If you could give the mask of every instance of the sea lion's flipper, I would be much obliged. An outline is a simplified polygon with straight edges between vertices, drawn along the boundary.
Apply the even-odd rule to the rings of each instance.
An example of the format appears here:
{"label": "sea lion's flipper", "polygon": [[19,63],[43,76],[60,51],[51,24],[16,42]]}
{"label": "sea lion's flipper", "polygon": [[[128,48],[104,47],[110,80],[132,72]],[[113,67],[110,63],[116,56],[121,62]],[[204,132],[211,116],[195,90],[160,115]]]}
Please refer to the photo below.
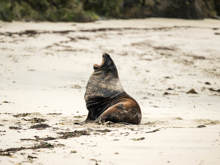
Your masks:
{"label": "sea lion's flipper", "polygon": [[131,106],[131,103],[129,99],[129,101],[121,102],[110,107],[104,112],[100,115],[96,121],[97,122],[102,123],[108,121],[114,122],[117,123],[126,123],[139,124],[140,122],[141,117],[139,111],[141,110],[137,109],[137,106]]}

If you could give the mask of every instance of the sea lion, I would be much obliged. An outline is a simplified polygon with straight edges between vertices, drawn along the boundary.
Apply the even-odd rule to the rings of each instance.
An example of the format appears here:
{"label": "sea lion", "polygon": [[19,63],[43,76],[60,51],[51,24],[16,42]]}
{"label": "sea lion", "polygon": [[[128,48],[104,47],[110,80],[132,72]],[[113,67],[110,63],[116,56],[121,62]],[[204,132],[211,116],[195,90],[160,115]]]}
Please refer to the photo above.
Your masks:
{"label": "sea lion", "polygon": [[84,96],[87,108],[89,112],[87,117],[86,122],[92,121],[101,122],[111,121],[112,122],[122,122],[134,124],[139,124],[141,121],[141,117],[142,117],[140,108],[137,102],[123,90],[123,88],[120,82],[117,69],[112,59],[109,55],[105,53],[102,57],[102,64],[100,65],[95,64],[93,67],[94,71],[90,78],[86,87],[86,91]]}

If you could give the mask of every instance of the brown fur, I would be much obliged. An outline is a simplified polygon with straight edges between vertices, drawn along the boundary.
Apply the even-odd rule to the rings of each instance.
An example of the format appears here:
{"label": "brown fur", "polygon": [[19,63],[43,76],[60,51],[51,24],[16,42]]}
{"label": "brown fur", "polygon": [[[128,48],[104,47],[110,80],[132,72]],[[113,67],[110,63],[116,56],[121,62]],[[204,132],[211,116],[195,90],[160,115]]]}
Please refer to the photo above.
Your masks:
{"label": "brown fur", "polygon": [[136,101],[134,99],[130,98],[122,98],[117,104],[113,105],[106,110],[101,114],[97,120],[103,122],[107,121],[118,122],[124,122],[134,124],[139,124],[141,120],[141,113],[140,108]]}

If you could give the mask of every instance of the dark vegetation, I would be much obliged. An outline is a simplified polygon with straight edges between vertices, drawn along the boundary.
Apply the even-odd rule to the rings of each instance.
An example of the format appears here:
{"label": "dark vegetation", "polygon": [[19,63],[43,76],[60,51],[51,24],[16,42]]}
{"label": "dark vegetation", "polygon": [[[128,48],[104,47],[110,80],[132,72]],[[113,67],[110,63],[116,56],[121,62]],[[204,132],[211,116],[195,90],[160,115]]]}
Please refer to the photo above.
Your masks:
{"label": "dark vegetation", "polygon": [[86,22],[95,20],[98,18],[97,15],[92,12],[83,10],[83,3],[79,0],[0,0],[0,19],[7,21],[17,20],[32,21],[32,20],[37,21],[78,21],[78,22],[82,21]]}
{"label": "dark vegetation", "polygon": [[218,15],[220,15],[220,0],[0,0],[0,20],[9,21],[15,20],[30,21],[70,21],[85,22],[94,21],[101,18],[135,18],[158,17],[182,18],[191,19],[201,19],[209,17],[213,18],[217,18]]}
{"label": "dark vegetation", "polygon": [[19,151],[26,150],[31,150],[29,149],[34,150],[35,150],[43,148],[54,148],[54,146],[52,144],[44,142],[42,142],[38,144],[30,147],[20,147],[12,148],[8,148],[4,150],[1,150],[0,148],[0,156],[11,156],[12,153],[15,153]]}

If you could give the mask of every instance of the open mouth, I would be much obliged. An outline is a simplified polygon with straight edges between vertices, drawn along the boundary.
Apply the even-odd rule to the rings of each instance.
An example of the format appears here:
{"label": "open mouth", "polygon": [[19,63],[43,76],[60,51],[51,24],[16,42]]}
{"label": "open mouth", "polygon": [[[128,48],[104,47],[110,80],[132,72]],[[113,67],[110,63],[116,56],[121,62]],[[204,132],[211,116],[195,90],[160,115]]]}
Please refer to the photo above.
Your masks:
{"label": "open mouth", "polygon": [[100,65],[96,64],[93,65],[94,69],[97,69],[102,68],[105,63],[106,59],[105,57],[107,56],[103,55],[102,58],[102,63]]}

